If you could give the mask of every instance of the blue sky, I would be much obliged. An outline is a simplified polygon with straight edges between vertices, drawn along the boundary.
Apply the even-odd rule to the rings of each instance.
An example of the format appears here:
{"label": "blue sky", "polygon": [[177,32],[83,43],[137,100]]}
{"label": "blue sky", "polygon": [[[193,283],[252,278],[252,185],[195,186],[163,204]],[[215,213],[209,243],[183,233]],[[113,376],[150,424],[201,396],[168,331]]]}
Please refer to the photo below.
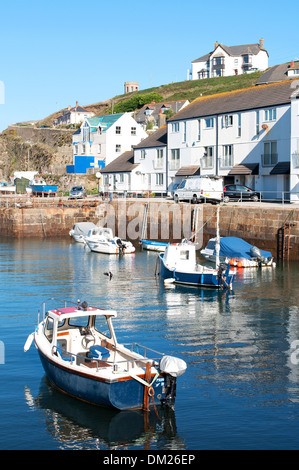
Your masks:
{"label": "blue sky", "polygon": [[82,106],[111,98],[124,92],[124,81],[138,81],[141,89],[186,80],[191,61],[212,50],[215,40],[228,46],[258,42],[263,37],[269,54],[269,66],[299,58],[299,48],[297,20],[298,4],[293,0],[286,3],[253,1],[244,3],[237,1],[225,2],[221,1],[205,2],[194,0],[179,1],[171,0],[142,2],[138,0],[83,1],[73,0],[55,0],[44,2],[34,0],[6,2],[2,0],[0,7],[0,84],[4,85],[4,104],[2,104],[0,87],[0,132],[13,122],[41,119],[58,110],[74,104],[77,99]]}

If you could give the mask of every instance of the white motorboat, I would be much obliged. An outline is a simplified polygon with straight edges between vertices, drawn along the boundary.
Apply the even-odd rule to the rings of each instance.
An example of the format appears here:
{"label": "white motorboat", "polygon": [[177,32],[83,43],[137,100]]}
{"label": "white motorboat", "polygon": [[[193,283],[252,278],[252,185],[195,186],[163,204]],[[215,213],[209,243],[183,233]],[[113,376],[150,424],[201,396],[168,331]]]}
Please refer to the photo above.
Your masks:
{"label": "white motorboat", "polygon": [[126,240],[121,239],[118,237],[113,236],[112,229],[108,228],[95,227],[90,230],[85,238],[85,242],[91,251],[96,252],[110,254],[130,254],[135,252],[135,248],[132,243]]}
{"label": "white motorboat", "polygon": [[90,230],[96,227],[95,223],[89,222],[78,222],[80,223],[75,223],[72,228],[69,232],[69,235],[74,238],[75,241],[81,243],[85,243],[85,238]]}

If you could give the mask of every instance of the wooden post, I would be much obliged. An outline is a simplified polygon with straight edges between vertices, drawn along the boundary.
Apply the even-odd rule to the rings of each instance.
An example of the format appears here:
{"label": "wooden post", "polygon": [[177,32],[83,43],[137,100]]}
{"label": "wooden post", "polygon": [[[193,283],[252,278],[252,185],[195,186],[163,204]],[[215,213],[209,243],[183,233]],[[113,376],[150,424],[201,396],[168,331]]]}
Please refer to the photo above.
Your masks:
{"label": "wooden post", "polygon": [[[144,389],[143,406],[143,410],[145,411],[149,411],[149,396],[148,391],[149,389],[145,384]],[[146,369],[144,379],[146,382],[150,383],[151,370],[151,366],[149,362],[147,362],[146,367]]]}

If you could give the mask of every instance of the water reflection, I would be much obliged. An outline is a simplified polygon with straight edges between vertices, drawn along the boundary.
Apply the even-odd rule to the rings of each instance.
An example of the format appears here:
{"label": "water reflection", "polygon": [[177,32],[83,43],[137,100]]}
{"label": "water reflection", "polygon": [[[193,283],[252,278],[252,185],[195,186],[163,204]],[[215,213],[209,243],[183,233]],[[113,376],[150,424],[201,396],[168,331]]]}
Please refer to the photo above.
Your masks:
{"label": "water reflection", "polygon": [[173,410],[159,407],[148,412],[144,412],[140,410],[132,411],[117,411],[93,406],[61,393],[50,385],[46,377],[41,380],[38,396],[34,397],[29,388],[25,386],[25,400],[30,411],[39,411],[43,417],[45,426],[48,432],[54,439],[59,441],[59,449],[100,449],[109,448],[113,450],[131,448],[146,450],[155,449],[164,447],[165,442],[171,442],[171,447],[178,450],[185,448],[184,443],[177,433],[175,414]]}

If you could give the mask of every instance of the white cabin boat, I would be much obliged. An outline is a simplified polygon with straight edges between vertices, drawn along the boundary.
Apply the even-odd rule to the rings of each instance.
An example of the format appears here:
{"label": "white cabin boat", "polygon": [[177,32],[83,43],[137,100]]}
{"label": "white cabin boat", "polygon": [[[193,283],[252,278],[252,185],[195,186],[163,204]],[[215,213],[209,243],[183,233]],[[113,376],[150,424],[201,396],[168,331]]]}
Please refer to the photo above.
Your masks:
{"label": "white cabin boat", "polygon": [[131,242],[113,236],[112,229],[108,228],[95,227],[89,231],[85,238],[85,242],[91,251],[96,252],[110,254],[130,254],[135,252],[135,248]]}
{"label": "white cabin boat", "polygon": [[75,223],[69,233],[70,236],[74,238],[75,241],[81,243],[85,243],[85,238],[90,230],[96,227],[95,223],[89,222],[78,222],[80,223]]}

